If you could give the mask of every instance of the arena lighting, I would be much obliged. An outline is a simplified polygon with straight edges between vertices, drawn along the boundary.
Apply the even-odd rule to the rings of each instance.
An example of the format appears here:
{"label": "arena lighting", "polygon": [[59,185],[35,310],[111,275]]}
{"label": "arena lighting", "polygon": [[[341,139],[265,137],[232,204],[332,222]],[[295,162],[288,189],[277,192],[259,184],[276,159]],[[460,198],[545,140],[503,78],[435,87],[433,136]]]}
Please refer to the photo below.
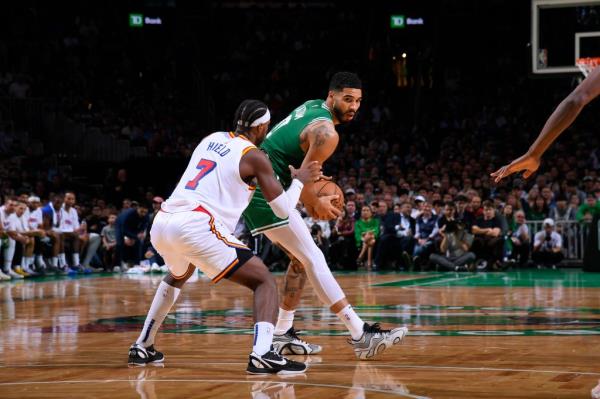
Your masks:
{"label": "arena lighting", "polygon": [[404,60],[407,56],[407,54],[406,53],[402,53],[402,57]]}

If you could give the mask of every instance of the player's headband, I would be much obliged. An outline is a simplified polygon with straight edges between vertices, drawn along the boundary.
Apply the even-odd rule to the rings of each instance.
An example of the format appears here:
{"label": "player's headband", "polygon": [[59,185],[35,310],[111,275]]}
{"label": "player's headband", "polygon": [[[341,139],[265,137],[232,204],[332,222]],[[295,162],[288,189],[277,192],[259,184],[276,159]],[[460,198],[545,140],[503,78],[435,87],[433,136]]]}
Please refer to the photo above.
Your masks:
{"label": "player's headband", "polygon": [[254,121],[250,126],[251,127],[255,127],[268,122],[270,121],[270,113],[268,109],[267,109],[265,114],[261,117]]}

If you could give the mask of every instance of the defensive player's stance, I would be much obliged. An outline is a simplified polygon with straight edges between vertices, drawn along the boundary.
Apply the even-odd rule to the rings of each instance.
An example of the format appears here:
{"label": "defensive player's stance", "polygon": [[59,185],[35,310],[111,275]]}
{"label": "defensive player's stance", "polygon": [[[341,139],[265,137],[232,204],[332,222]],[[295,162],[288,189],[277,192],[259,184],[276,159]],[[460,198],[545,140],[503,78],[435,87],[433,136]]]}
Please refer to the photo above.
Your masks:
{"label": "defensive player's stance", "polygon": [[[290,211],[289,218],[282,218],[272,212],[267,199],[260,185],[244,214],[245,220],[253,235],[264,233],[271,241],[284,249],[293,259],[286,275],[285,290],[273,341],[275,347],[283,354],[307,354],[320,352],[321,347],[309,344],[299,339],[293,327],[294,311],[298,305],[307,275],[321,301],[329,307],[347,327],[352,337],[349,341],[353,346],[356,356],[361,359],[371,358],[394,344],[399,343],[408,331],[404,327],[391,330],[382,330],[377,323],[370,325],[362,321],[352,308],[330,270],[323,254],[314,242],[308,229],[297,210]],[[290,187],[293,180],[287,165],[308,165],[315,160],[321,164],[333,154],[340,139],[334,126],[353,120],[362,99],[361,81],[354,73],[338,72],[331,79],[327,99],[306,101],[271,130],[260,148],[267,153],[279,180],[284,187]],[[303,202],[314,207],[315,219],[334,219],[340,212],[330,203],[336,196],[315,198],[311,193],[311,183],[307,183],[301,197]]]}
{"label": "defensive player's stance", "polygon": [[160,284],[139,338],[129,351],[129,363],[138,365],[153,362],[163,362],[163,354],[155,350],[153,345],[156,332],[179,295],[180,288],[197,266],[216,283],[224,278],[254,290],[254,343],[247,369],[248,373],[259,374],[276,373],[285,374],[300,373],[306,370],[306,364],[285,359],[272,349],[272,341],[278,298],[276,282],[264,264],[240,241],[235,238],[232,233],[243,211],[247,206],[258,183],[273,212],[281,217],[287,217],[298,201],[304,183],[317,179],[320,175],[320,165],[316,162],[308,163],[298,170],[289,167],[293,180],[287,192],[283,191],[266,156],[257,148],[268,130],[270,116],[266,106],[261,102],[247,99],[239,106],[234,119],[236,133],[224,132],[213,133],[202,140],[195,150],[188,166],[174,191],[155,218],[151,230],[151,241],[169,267],[170,273]]}
{"label": "defensive player's stance", "polygon": [[525,171],[523,175],[526,178],[530,177],[539,167],[541,157],[550,145],[558,138],[560,134],[570,126],[584,107],[600,94],[600,68],[595,68],[583,82],[576,87],[559,105],[546,122],[541,132],[536,140],[525,154],[490,175],[494,178],[495,182],[499,182],[503,178],[520,171]]}

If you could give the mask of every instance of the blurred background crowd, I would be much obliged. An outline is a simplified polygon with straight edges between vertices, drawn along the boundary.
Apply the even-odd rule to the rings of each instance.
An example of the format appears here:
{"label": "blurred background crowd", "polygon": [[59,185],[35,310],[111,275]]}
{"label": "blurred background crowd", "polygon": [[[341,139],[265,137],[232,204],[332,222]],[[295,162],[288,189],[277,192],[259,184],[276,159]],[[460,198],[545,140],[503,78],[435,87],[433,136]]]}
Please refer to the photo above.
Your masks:
{"label": "blurred background crowd", "polygon": [[[160,270],[163,263],[149,244],[148,230],[154,213],[169,195],[196,144],[211,131],[230,129],[234,109],[243,98],[258,98],[269,104],[274,124],[307,99],[325,98],[329,76],[338,69],[356,71],[364,82],[364,100],[355,122],[339,128],[340,145],[324,169],[345,192],[346,210],[339,220],[324,222],[305,217],[315,239],[335,269],[394,270],[398,269],[493,270],[525,266],[553,267],[581,260],[581,248],[588,224],[600,211],[600,185],[597,125],[600,114],[588,106],[570,132],[551,149],[538,173],[527,181],[517,176],[494,186],[488,174],[527,149],[555,105],[572,89],[576,78],[531,79],[527,69],[528,4],[513,4],[510,14],[502,1],[464,1],[458,6],[442,0],[436,10],[419,9],[418,2],[408,2],[405,7],[437,23],[400,32],[389,29],[390,4],[375,4],[369,12],[349,4],[342,10],[332,2],[209,2],[177,4],[169,0],[123,4],[113,7],[74,4],[68,12],[43,2],[26,1],[27,7],[7,7],[6,23],[0,29],[0,180],[3,274],[12,278],[47,273],[90,273],[96,271]],[[287,259],[264,238],[251,238],[241,224],[238,231],[273,269],[282,268]],[[161,20],[161,26],[131,27],[127,15],[138,9]],[[463,23],[482,33],[475,38],[451,26]],[[484,28],[492,19],[504,38]],[[297,19],[278,18],[293,7]],[[472,20],[473,8],[480,9],[481,19]],[[230,29],[226,40],[217,33],[222,29]],[[490,62],[502,73],[489,73]]]}

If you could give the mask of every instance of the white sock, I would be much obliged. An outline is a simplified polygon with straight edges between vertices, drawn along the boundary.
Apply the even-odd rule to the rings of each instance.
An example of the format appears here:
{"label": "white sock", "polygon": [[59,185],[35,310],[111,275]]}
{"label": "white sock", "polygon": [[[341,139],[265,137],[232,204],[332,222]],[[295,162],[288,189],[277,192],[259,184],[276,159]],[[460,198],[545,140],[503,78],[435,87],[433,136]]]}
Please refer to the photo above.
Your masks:
{"label": "white sock", "polygon": [[34,262],[34,258],[35,257],[31,256],[27,258],[27,262],[28,266],[33,266]]}
{"label": "white sock", "polygon": [[24,256],[22,256],[21,260],[21,264],[20,264],[22,268],[26,269],[28,265],[27,260],[28,262],[28,258]]}
{"label": "white sock", "polygon": [[138,344],[148,347],[154,344],[155,335],[170,310],[176,301],[180,292],[180,289],[171,286],[162,280],[156,292],[146,319],[141,333],[136,342]]}
{"label": "white sock", "polygon": [[66,266],[66,258],[65,253],[59,253],[58,256],[58,263],[61,268]]}
{"label": "white sock", "polygon": [[74,252],[72,256],[73,258],[73,262],[74,262],[73,266],[79,266],[80,264],[80,254],[78,252]]}
{"label": "white sock", "polygon": [[363,327],[364,323],[360,317],[356,313],[350,304],[337,313],[338,318],[345,324],[349,331],[353,339],[357,340],[360,339],[363,334]]}
{"label": "white sock", "polygon": [[36,255],[35,258],[35,262],[38,267],[44,269],[42,268],[46,268],[46,265],[42,256],[40,255]]}
{"label": "white sock", "polygon": [[51,263],[52,267],[56,268],[57,266],[58,268],[58,257],[55,256],[51,258]]}
{"label": "white sock", "polygon": [[290,311],[284,310],[286,309],[279,308],[278,318],[274,333],[277,335],[281,335],[286,333],[293,325],[294,317],[295,310]]}
{"label": "white sock", "polygon": [[5,260],[4,263],[4,270],[7,272],[11,270],[12,261]]}
{"label": "white sock", "polygon": [[271,323],[267,322],[257,322],[254,327],[254,336],[253,351],[260,356],[264,355],[269,351],[272,344],[273,338],[274,327]]}

